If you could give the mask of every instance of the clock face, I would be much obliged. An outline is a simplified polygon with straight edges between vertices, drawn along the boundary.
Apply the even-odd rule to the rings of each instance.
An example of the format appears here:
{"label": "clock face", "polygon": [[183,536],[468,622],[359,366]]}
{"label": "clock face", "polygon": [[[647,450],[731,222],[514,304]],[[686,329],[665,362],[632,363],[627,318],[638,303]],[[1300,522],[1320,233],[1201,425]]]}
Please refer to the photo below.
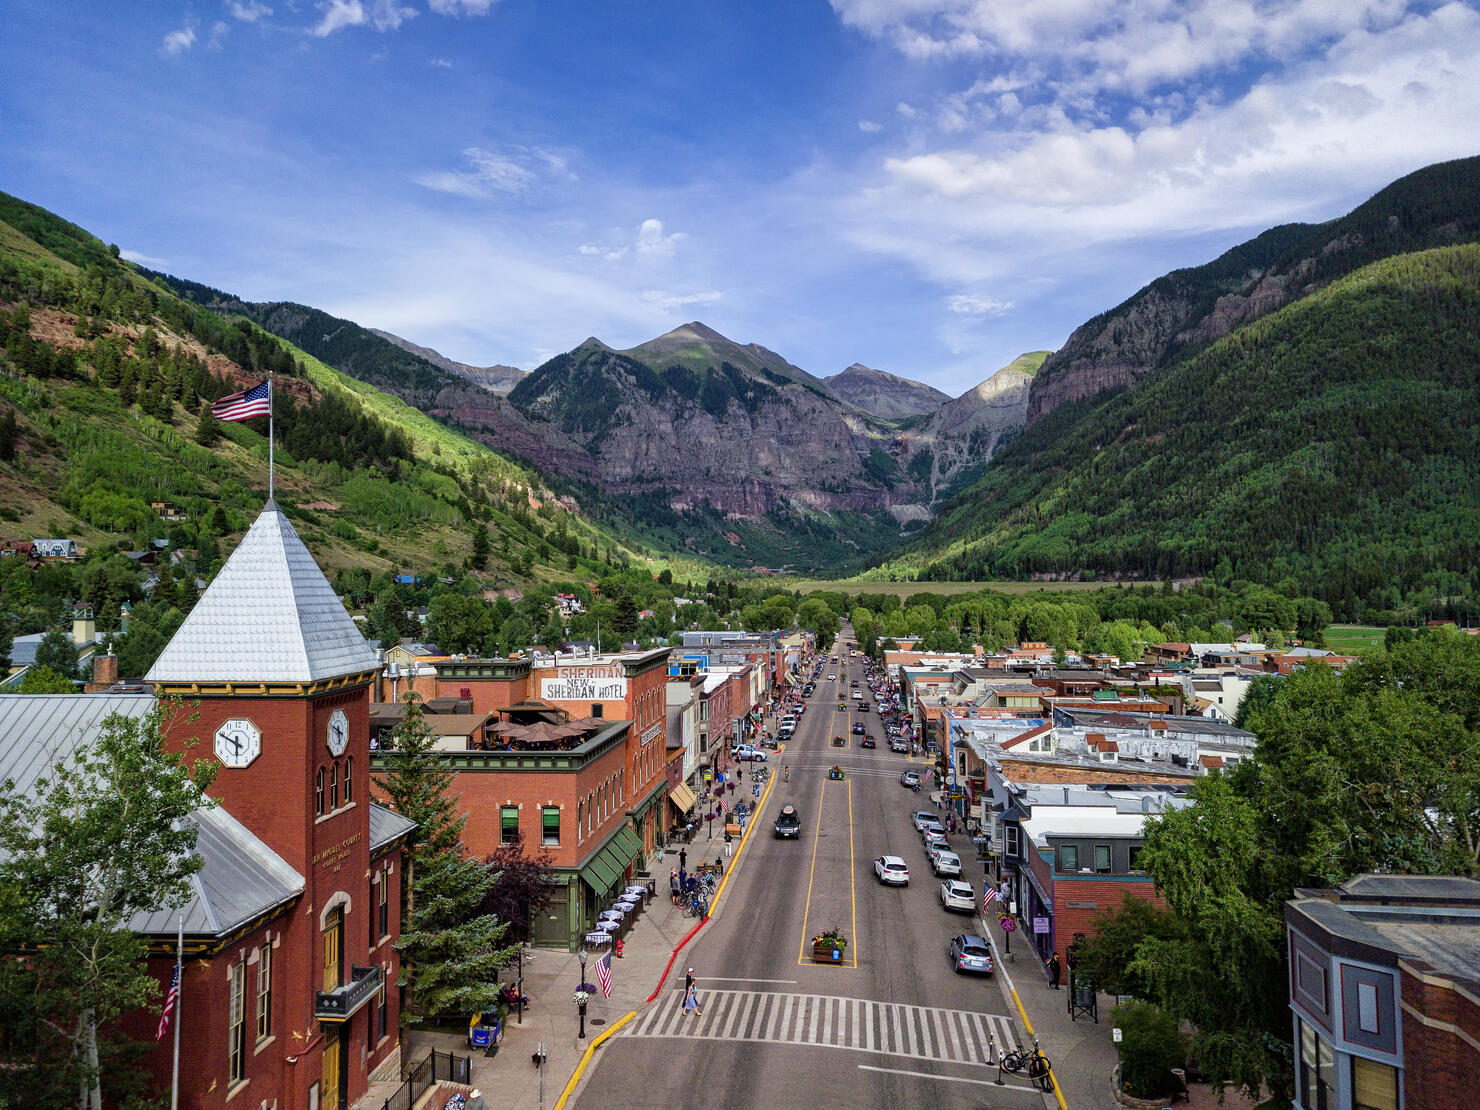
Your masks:
{"label": "clock face", "polygon": [[327,732],[327,745],[332,755],[337,757],[344,753],[348,740],[348,723],[347,716],[342,709],[336,709],[332,714],[329,720]]}
{"label": "clock face", "polygon": [[244,768],[254,761],[261,752],[261,733],[252,721],[245,719],[231,719],[223,723],[216,731],[214,741],[215,753],[227,768]]}

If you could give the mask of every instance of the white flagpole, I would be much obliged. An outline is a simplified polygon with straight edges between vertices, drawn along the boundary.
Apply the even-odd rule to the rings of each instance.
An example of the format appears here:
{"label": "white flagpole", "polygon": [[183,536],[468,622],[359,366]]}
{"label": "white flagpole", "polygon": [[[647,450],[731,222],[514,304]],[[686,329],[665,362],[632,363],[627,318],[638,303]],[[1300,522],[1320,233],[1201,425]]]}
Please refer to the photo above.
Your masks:
{"label": "white flagpole", "polygon": [[178,1110],[178,1075],[180,1032],[183,1016],[183,913],[178,916],[176,975],[179,983],[174,1016],[175,1022],[172,1073],[171,1110]]}
{"label": "white flagpole", "polygon": [[269,420],[269,501],[274,500],[274,453],[273,442],[274,438],[272,404],[273,400],[272,387],[272,376],[270,372],[268,382]]}

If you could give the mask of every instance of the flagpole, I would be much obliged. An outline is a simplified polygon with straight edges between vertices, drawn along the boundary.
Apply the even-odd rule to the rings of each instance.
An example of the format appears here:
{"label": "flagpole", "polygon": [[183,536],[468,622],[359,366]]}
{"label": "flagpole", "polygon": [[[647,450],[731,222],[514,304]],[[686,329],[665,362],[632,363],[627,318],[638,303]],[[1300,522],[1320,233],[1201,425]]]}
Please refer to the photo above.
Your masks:
{"label": "flagpole", "polygon": [[177,953],[176,974],[179,984],[179,989],[176,1005],[172,1070],[171,1110],[178,1110],[178,1076],[180,1031],[183,1015],[183,913],[178,916],[177,939]]}
{"label": "flagpole", "polygon": [[274,437],[272,403],[273,399],[272,390],[272,374],[269,373],[268,383],[269,419],[269,502],[274,500],[274,452],[273,441]]}

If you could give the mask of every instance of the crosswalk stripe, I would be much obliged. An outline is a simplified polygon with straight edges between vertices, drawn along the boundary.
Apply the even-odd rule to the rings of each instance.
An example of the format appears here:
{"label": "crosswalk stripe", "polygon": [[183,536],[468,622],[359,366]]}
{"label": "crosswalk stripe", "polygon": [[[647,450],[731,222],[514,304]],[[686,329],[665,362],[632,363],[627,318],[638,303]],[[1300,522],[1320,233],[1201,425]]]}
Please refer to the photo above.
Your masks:
{"label": "crosswalk stripe", "polygon": [[949,1010],[828,995],[715,989],[701,994],[703,1017],[686,1017],[680,1005],[656,1005],[617,1035],[631,1037],[670,1037],[780,1043],[838,1048],[948,1063],[984,1066],[994,1046],[998,1053],[1020,1042],[1010,1016],[968,1010]]}

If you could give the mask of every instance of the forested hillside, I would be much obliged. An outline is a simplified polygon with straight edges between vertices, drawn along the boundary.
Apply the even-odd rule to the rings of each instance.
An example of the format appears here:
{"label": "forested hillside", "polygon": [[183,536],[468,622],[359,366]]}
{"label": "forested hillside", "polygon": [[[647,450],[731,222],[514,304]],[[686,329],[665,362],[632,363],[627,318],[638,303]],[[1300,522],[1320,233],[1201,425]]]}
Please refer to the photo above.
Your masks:
{"label": "forested hillside", "polygon": [[1315,294],[1236,332],[1128,390],[1059,407],[1000,453],[981,481],[955,500],[909,549],[885,564],[885,573],[965,579],[1088,575],[1162,578],[1206,575],[1274,584],[1287,580],[1329,603],[1336,615],[1390,624],[1423,615],[1465,615],[1480,584],[1480,246],[1467,245],[1398,256],[1372,264]]}
{"label": "forested hillside", "polygon": [[83,548],[82,562],[34,569],[25,558],[6,559],[0,581],[0,632],[37,633],[57,622],[64,600],[89,600],[104,631],[118,628],[123,603],[136,605],[135,628],[169,629],[264,502],[267,485],[267,420],[220,424],[209,413],[209,401],[273,375],[277,500],[330,573],[359,569],[366,589],[399,573],[421,582],[445,581],[464,593],[603,572],[631,557],[611,535],[595,528],[529,473],[449,430],[402,402],[346,377],[242,317],[231,317],[182,301],[120,261],[114,249],[39,208],[0,193],[0,539],[71,538]]}

